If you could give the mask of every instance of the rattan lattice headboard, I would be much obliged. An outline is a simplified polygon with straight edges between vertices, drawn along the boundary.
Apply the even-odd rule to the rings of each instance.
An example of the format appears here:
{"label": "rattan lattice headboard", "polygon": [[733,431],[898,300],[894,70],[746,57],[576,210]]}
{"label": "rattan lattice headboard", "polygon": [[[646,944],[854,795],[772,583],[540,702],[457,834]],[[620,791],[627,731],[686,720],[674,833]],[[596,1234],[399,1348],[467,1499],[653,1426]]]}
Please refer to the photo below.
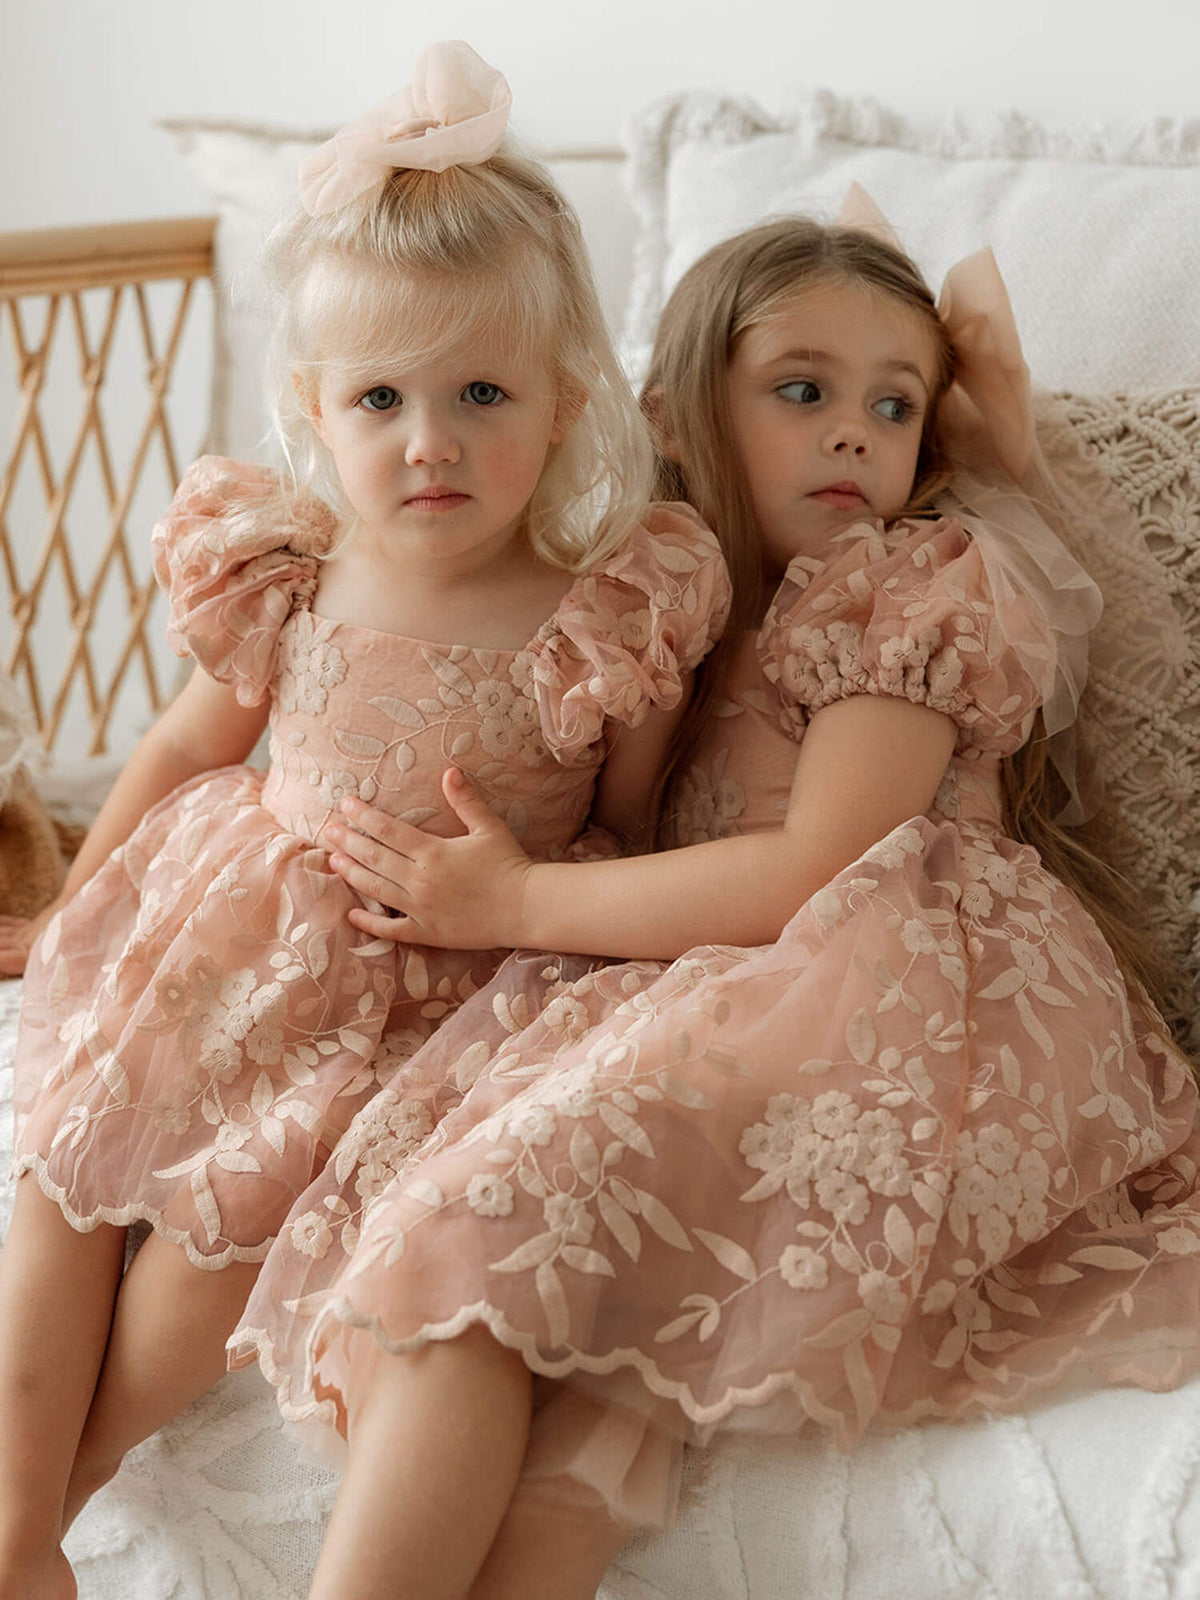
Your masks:
{"label": "rattan lattice headboard", "polygon": [[[14,633],[3,649],[3,665],[31,704],[47,749],[70,747],[73,754],[101,754],[108,748],[119,706],[128,722],[139,720],[128,702],[139,699],[143,717],[162,708],[163,652],[148,624],[156,593],[149,560],[148,528],[178,482],[181,461],[174,442],[180,429],[171,385],[186,349],[203,376],[191,385],[182,426],[203,438],[211,360],[205,346],[205,323],[210,331],[214,218],[188,218],[0,235],[0,317],[9,332],[2,348],[12,360],[12,380],[2,396],[11,411],[11,442],[0,461],[0,555]],[[133,368],[132,379],[106,386],[118,367]],[[186,465],[198,440],[189,439],[181,460]]]}

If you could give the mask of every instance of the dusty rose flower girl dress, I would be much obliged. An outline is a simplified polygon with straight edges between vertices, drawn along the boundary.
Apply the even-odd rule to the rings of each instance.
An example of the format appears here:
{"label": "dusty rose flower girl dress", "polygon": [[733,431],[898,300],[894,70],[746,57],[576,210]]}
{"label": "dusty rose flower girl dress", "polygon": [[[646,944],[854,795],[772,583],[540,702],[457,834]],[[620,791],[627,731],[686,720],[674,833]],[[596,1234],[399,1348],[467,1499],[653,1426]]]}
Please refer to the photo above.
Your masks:
{"label": "dusty rose flower girl dress", "polygon": [[[320,617],[310,609],[320,559],[336,528],[323,502],[285,495],[265,470],[207,456],[191,467],[154,539],[158,574],[170,597],[170,639],[249,705],[271,697],[270,772],[236,766],[197,777],[160,802],[46,931],[26,977],[16,1075],[18,1173],[29,1170],[77,1228],[147,1219],[202,1267],[262,1258],[283,1219],[357,1112],[423,1040],[496,969],[503,951],[449,952],[370,941],[345,919],[358,897],[329,867],[321,831],[345,794],[355,794],[432,831],[460,831],[439,790],[445,766],[458,763],[536,858],[560,856],[580,834],[613,729],[679,700],[682,679],[720,634],[729,587],[714,537],[683,511],[654,507],[623,550],[574,581],[553,615],[519,652],[434,645]],[[428,1105],[415,1125],[428,1134],[438,1109]]]}
{"label": "dusty rose flower girl dress", "polygon": [[[1074,1365],[1101,1377],[1167,1386],[1196,1353],[1200,1211],[1192,1206],[1199,1155],[1194,1079],[1153,1012],[1131,1004],[1111,951],[1074,897],[1000,827],[999,759],[1025,741],[1040,695],[994,621],[981,550],[955,521],[858,527],[826,565],[793,561],[758,634],[746,636],[730,690],[677,794],[679,842],[779,827],[809,716],[839,697],[894,694],[949,714],[960,733],[932,811],[897,828],[815,894],[771,946],[698,948],[677,961],[602,964],[521,953],[436,1033],[363,1113],[282,1231],[232,1346],[241,1360],[259,1355],[287,1416],[344,1428],[347,1393],[372,1360],[483,1322],[542,1377],[523,1489],[606,1506],[632,1526],[669,1518],[680,1443],[740,1432],[791,1434],[812,1418],[848,1443],[868,1425],[1015,1406]],[[1042,616],[1027,608],[1025,644],[1047,637]]]}

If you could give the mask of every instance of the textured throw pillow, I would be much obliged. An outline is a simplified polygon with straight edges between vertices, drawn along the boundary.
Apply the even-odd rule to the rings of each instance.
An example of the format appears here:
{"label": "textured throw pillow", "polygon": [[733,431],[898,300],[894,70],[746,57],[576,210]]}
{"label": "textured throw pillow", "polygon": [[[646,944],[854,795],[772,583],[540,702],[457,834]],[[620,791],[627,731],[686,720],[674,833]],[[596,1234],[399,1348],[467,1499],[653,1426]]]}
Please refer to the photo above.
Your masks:
{"label": "textured throw pillow", "polygon": [[[268,419],[263,377],[269,331],[258,298],[252,267],[268,228],[296,202],[296,170],[301,158],[329,135],[327,131],[280,130],[233,122],[171,119],[159,124],[171,134],[193,175],[208,195],[218,219],[215,245],[217,278],[221,291],[217,305],[215,374],[209,448],[222,454],[261,456]],[[547,160],[548,167],[581,216],[604,310],[614,332],[621,328],[636,219],[621,184],[621,162],[615,158],[581,153]]]}
{"label": "textured throw pillow", "polygon": [[[1200,387],[1149,394],[1067,395],[1040,419],[1040,436],[1049,455],[1055,452],[1054,430],[1067,425],[1135,513],[1155,568],[1147,572],[1144,552],[1130,551],[1100,537],[1091,548],[1076,550],[1104,591],[1105,613],[1100,625],[1119,646],[1105,649],[1090,676],[1085,698],[1088,711],[1108,730],[1104,759],[1106,787],[1128,829],[1122,866],[1150,907],[1163,945],[1192,975],[1192,1041],[1200,1051]],[[1138,617],[1152,616],[1157,603],[1145,605],[1148,590],[1163,583],[1179,626],[1138,627]]]}
{"label": "textured throw pillow", "polygon": [[631,365],[642,371],[664,299],[687,266],[713,244],[768,216],[795,210],[833,219],[849,182],[856,180],[871,193],[936,290],[948,265],[986,244],[994,249],[1009,287],[1030,365],[1038,382],[1053,390],[1157,389],[1200,382],[1200,124],[1157,120],[1136,128],[1053,133],[1020,115],[975,122],[961,115],[939,127],[918,125],[871,100],[815,91],[798,95],[784,115],[771,116],[751,101],[692,92],[660,102],[636,118],[627,135],[631,186],[641,228],[625,339]]}

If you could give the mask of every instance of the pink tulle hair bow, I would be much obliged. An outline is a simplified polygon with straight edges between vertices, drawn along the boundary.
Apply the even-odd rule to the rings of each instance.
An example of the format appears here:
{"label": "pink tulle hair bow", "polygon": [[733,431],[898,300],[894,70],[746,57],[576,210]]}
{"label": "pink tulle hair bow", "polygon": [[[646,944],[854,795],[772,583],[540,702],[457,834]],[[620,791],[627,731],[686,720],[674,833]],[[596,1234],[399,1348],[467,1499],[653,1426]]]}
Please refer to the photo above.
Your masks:
{"label": "pink tulle hair bow", "polygon": [[300,200],[313,217],[331,212],[378,185],[393,168],[413,168],[441,172],[454,165],[479,165],[497,152],[504,138],[511,106],[511,93],[505,78],[460,39],[431,44],[418,59],[411,84],[374,107],[361,118],[341,130],[301,162],[299,176]]}
{"label": "pink tulle hair bow", "polygon": [[[1030,377],[1007,291],[992,252],[985,248],[957,263],[947,273],[936,307],[955,352],[955,378],[937,404],[938,439],[954,470],[951,485],[938,499],[974,536],[989,577],[997,623],[1026,671],[1042,691],[1042,712],[1051,757],[1071,795],[1057,820],[1076,824],[1094,811],[1098,797],[1086,793],[1077,767],[1073,726],[1087,677],[1088,636],[1097,623],[1103,604],[1100,590],[1045,517],[1054,515],[1056,491],[1036,438]],[[865,189],[851,183],[836,220],[898,247],[896,235]],[[1042,613],[1052,638],[1049,650],[1029,633],[1027,605],[1031,600]]]}

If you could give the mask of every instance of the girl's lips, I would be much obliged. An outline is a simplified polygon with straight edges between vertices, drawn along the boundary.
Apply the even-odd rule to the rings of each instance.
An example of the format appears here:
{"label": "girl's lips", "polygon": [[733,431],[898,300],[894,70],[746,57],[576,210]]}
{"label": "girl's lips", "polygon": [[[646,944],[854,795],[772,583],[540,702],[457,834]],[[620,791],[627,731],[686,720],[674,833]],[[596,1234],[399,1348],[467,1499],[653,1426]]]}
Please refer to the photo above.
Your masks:
{"label": "girl's lips", "polygon": [[858,488],[849,484],[837,484],[815,493],[810,497],[837,509],[852,509],[866,505],[866,498]]}
{"label": "girl's lips", "polygon": [[432,489],[410,497],[403,503],[409,508],[431,511],[446,511],[457,507],[467,502],[471,496],[464,493],[437,489]]}

